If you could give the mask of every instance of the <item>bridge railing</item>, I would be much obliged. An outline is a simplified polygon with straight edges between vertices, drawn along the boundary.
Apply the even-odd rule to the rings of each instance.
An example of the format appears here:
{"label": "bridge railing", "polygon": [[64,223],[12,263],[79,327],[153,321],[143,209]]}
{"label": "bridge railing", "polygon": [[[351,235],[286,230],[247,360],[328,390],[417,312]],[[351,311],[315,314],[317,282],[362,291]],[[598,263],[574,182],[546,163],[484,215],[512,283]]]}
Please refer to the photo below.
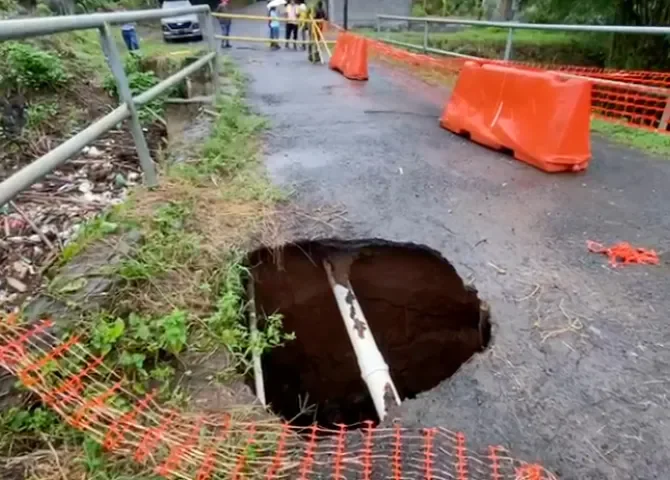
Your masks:
{"label": "bridge railing", "polygon": [[[218,44],[214,37],[214,28],[209,7],[205,5],[163,10],[157,9],[110,13],[105,13],[8,20],[0,21],[0,41],[14,40],[78,30],[95,29],[99,30],[101,47],[108,60],[109,66],[115,79],[121,103],[118,107],[41,157],[32,162],[0,183],[0,207],[78,153],[85,147],[124,120],[130,119],[131,130],[146,184],[151,187],[157,185],[156,170],[148,148],[137,110],[174,87],[186,78],[207,65],[211,67],[214,92],[218,91],[218,67],[217,54]],[[110,25],[174,17],[189,14],[198,14],[203,35],[208,44],[208,53],[146,91],[133,98],[119,51],[112,36]]]}

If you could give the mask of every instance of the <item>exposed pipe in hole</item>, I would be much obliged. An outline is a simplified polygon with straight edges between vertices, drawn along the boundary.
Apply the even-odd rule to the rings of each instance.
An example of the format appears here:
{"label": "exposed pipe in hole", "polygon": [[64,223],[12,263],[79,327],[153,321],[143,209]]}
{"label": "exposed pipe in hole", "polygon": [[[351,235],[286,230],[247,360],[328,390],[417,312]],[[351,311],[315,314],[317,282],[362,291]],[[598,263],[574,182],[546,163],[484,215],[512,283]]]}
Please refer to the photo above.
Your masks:
{"label": "exposed pipe in hole", "polygon": [[257,325],[258,322],[255,304],[254,280],[251,278],[248,283],[247,290],[247,296],[249,303],[249,317],[252,352],[252,358],[256,395],[263,406],[266,406],[266,401],[262,365],[260,355],[253,347],[257,343],[258,335],[259,335]]}
{"label": "exposed pipe in hole", "polygon": [[380,421],[384,420],[389,409],[396,405],[400,405],[401,401],[390,375],[388,366],[380,352],[358,301],[349,280],[349,270],[354,257],[350,254],[332,256],[323,263],[327,276],[346,329],[357,359],[362,378],[368,389]]}

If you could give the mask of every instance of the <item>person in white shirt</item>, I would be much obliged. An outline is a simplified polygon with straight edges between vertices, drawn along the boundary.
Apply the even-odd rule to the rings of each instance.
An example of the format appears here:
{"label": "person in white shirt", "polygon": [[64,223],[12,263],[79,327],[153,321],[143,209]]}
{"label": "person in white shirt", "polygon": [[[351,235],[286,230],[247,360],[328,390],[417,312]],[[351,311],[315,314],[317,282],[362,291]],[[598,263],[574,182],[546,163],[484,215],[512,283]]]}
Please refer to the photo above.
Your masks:
{"label": "person in white shirt", "polygon": [[298,5],[296,5],[295,0],[289,0],[289,2],[286,6],[286,16],[287,20],[285,32],[286,48],[290,47],[289,46],[289,41],[292,36],[293,42],[294,49],[297,49],[298,18]]}

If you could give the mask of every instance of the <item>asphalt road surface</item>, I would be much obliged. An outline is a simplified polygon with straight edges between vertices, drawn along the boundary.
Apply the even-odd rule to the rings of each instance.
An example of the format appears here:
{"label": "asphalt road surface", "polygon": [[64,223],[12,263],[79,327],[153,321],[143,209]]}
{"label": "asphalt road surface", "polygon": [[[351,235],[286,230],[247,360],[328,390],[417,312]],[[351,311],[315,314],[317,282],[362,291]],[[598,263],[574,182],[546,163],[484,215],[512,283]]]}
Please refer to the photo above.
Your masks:
{"label": "asphalt road surface", "polygon": [[[398,72],[371,65],[369,82],[354,83],[322,66],[309,64],[303,51],[270,52],[264,45],[238,46],[228,51],[251,80],[248,97],[253,107],[269,118],[272,126],[266,141],[266,165],[274,182],[295,190],[299,203],[344,205],[352,227],[345,235],[352,238],[373,237],[429,245],[450,260],[464,279],[471,280],[491,307],[494,326],[491,347],[434,389],[404,403],[399,413],[405,426],[442,426],[466,432],[470,449],[500,443],[528,461],[537,460],[564,479],[666,479],[670,470],[670,370],[669,265],[610,268],[605,257],[587,252],[586,239],[609,243],[624,241],[665,252],[670,245],[670,163],[594,139],[591,167],[583,174],[550,175],[446,132],[437,125],[446,94]],[[267,24],[235,21],[232,35],[267,35]],[[262,13],[263,4],[249,10]]]}

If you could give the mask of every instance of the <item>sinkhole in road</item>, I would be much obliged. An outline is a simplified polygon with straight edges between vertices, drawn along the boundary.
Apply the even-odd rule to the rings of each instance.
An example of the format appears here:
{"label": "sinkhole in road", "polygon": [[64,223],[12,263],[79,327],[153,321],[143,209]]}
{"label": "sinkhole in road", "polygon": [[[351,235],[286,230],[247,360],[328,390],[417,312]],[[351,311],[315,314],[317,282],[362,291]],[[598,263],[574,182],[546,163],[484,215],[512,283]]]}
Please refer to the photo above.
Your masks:
{"label": "sinkhole in road", "polygon": [[475,289],[465,285],[451,264],[437,252],[426,247],[372,239],[352,242],[335,240],[298,242],[275,249],[262,249],[252,252],[248,258],[254,283],[255,305],[261,329],[264,317],[276,313],[282,314],[284,330],[295,334],[295,338],[262,356],[263,374],[267,401],[275,413],[299,426],[305,426],[315,422],[325,427],[341,424],[354,425],[367,420],[378,421],[373,404],[361,376],[357,361],[327,278],[322,261],[335,255],[351,255],[349,278],[379,349],[390,368],[390,372],[401,399],[408,399],[432,388],[455,373],[472,355],[486,349],[491,335],[488,306],[479,299]]}

